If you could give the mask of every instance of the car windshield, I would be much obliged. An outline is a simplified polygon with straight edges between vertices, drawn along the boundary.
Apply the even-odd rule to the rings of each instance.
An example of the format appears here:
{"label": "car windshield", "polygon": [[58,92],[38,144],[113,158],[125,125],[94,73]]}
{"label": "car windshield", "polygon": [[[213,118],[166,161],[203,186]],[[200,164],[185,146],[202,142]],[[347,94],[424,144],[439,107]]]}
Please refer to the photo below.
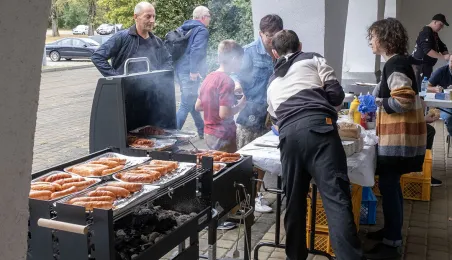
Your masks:
{"label": "car windshield", "polygon": [[82,40],[86,41],[85,42],[92,46],[100,46],[100,45],[97,41],[87,38]]}
{"label": "car windshield", "polygon": [[81,29],[81,30],[85,29],[85,26],[83,25],[79,25],[74,29]]}

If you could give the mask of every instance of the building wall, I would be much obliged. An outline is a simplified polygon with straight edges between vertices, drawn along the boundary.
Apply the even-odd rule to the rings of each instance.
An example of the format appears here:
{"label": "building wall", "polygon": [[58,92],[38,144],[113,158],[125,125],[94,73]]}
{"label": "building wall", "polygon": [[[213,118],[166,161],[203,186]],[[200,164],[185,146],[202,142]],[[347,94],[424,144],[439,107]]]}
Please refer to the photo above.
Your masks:
{"label": "building wall", "polygon": [[255,36],[257,37],[259,29],[259,23],[261,18],[266,15],[272,13],[280,15],[283,19],[285,28],[294,30],[299,36],[303,46],[303,51],[308,52],[315,52],[319,53],[327,58],[329,63],[333,66],[340,80],[342,73],[343,46],[348,5],[348,0],[337,0],[333,1],[317,0],[252,0],[253,24],[254,22]]}
{"label": "building wall", "polygon": [[[441,12],[446,15],[446,18],[451,25],[452,23],[452,0],[435,0],[431,1],[419,0],[403,0],[400,9],[400,19],[408,31],[409,37],[409,49],[410,54],[414,48],[416,39],[422,27],[429,23],[434,15]],[[447,27],[445,26],[439,33],[441,39],[447,46],[451,53],[452,51],[452,26]],[[446,61],[438,61],[436,67],[438,67],[446,64]]]}
{"label": "building wall", "polygon": [[1,91],[0,98],[0,143],[3,147],[0,151],[0,181],[1,185],[0,194],[0,228],[1,232],[0,241],[0,260],[18,260],[25,259],[27,250],[28,197],[31,175],[34,135],[35,131],[42,58],[48,17],[50,8],[50,0],[31,1],[25,0],[0,0],[0,59],[2,63],[0,71],[0,87]]}
{"label": "building wall", "polygon": [[346,26],[345,43],[343,67],[343,73],[373,73],[379,69],[379,57],[376,57],[369,46],[369,42],[367,38],[367,28],[376,20],[383,18],[385,7],[385,0],[368,0],[364,1],[360,0],[350,0]]}

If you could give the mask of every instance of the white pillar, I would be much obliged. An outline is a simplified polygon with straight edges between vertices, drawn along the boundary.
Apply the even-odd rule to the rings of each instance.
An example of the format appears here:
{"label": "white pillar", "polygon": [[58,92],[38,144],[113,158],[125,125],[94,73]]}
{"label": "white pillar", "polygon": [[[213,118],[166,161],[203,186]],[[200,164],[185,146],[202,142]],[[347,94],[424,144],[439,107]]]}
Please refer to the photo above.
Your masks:
{"label": "white pillar", "polygon": [[0,72],[0,126],[0,181],[1,185],[0,194],[0,259],[5,260],[10,259],[21,260],[26,259],[27,245],[28,215],[28,197],[30,186],[33,152],[33,146],[37,112],[39,88],[40,84],[42,57],[50,7],[50,0],[31,1],[27,0],[0,0],[0,61],[2,62]]}
{"label": "white pillar", "polygon": [[280,15],[284,22],[284,28],[293,30],[298,34],[303,45],[303,51],[308,52],[316,52],[325,56],[331,66],[335,69],[338,79],[341,80],[344,41],[346,20],[349,0],[286,0],[282,1],[278,0],[252,0],[252,9],[255,32],[256,37],[259,29],[259,22],[261,18],[268,14],[276,14]]}
{"label": "white pillar", "polygon": [[353,78],[355,77],[354,73],[369,73],[373,74],[380,69],[380,57],[373,54],[366,37],[367,35],[367,28],[375,21],[383,18],[385,7],[385,0],[350,0],[348,12],[345,41],[344,58],[343,64],[344,68],[343,73],[343,78]]}

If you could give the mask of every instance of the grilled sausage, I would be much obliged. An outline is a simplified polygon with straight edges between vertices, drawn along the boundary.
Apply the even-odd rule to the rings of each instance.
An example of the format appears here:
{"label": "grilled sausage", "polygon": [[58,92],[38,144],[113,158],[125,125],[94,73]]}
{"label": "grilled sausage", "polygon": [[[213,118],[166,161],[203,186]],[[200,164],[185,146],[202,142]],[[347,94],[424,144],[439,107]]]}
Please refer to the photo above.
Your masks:
{"label": "grilled sausage", "polygon": [[151,183],[158,179],[156,175],[144,174],[126,173],[122,173],[124,174],[121,174],[117,177],[124,181],[134,183]]}
{"label": "grilled sausage", "polygon": [[54,174],[47,177],[46,177],[44,181],[48,182],[52,182],[58,180],[67,178],[71,178],[73,176],[67,173],[57,173],[59,174]]}
{"label": "grilled sausage", "polygon": [[69,188],[61,191],[52,193],[51,198],[52,199],[54,199],[62,197],[73,193],[77,191],[77,188],[73,186]]}
{"label": "grilled sausage", "polygon": [[112,192],[104,190],[94,190],[96,191],[92,191],[87,194],[90,198],[91,197],[108,196],[114,198],[116,198],[116,195]]}
{"label": "grilled sausage", "polygon": [[62,190],[67,189],[71,187],[76,187],[79,192],[81,190],[96,182],[95,180],[85,180],[87,181],[77,182],[67,183],[62,185]]}
{"label": "grilled sausage", "polygon": [[234,157],[224,157],[219,161],[222,162],[227,162],[231,163],[229,162],[234,162],[238,160],[240,158]]}
{"label": "grilled sausage", "polygon": [[131,192],[131,193],[136,192],[142,189],[143,186],[141,184],[131,183],[116,182],[112,182],[107,184],[109,185],[107,186],[112,186],[124,188]]}
{"label": "grilled sausage", "polygon": [[121,164],[118,163],[118,162],[110,160],[98,160],[94,161],[90,161],[89,164],[96,164],[105,165],[109,167],[109,168],[113,168]]}
{"label": "grilled sausage", "polygon": [[78,202],[74,202],[72,205],[80,206],[85,207],[86,210],[92,210],[95,208],[101,209],[105,209],[107,210],[112,208],[113,207],[113,203],[108,201],[92,201],[86,202],[80,201]]}
{"label": "grilled sausage", "polygon": [[61,185],[68,183],[77,182],[85,181],[86,179],[82,177],[71,177],[73,178],[69,178],[58,180],[52,183],[55,183]]}
{"label": "grilled sausage", "polygon": [[112,204],[115,200],[116,199],[109,196],[100,196],[98,197],[80,197],[74,198],[68,201],[68,204],[72,204],[76,202],[81,202],[98,201],[103,201],[112,202]]}
{"label": "grilled sausage", "polygon": [[128,197],[130,194],[130,192],[126,189],[120,187],[108,186],[101,186],[103,187],[99,187],[95,190],[103,190],[110,191],[114,193],[116,197],[123,197],[121,198]]}
{"label": "grilled sausage", "polygon": [[122,165],[120,165],[113,168],[109,169],[107,169],[102,171],[102,176],[103,176],[114,173],[115,172],[122,170],[125,167]]}
{"label": "grilled sausage", "polygon": [[45,190],[53,192],[56,191],[56,187],[50,183],[46,183],[48,184],[32,184],[31,186],[31,190]]}
{"label": "grilled sausage", "polygon": [[30,198],[41,200],[50,200],[52,193],[51,191],[45,190],[37,191],[31,190],[29,195],[29,199]]}

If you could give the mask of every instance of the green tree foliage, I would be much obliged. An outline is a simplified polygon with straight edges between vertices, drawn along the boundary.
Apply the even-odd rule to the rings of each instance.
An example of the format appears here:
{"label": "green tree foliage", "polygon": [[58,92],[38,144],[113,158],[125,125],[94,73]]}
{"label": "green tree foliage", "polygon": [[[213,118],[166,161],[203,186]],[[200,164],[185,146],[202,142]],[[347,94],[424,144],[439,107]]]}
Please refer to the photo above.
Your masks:
{"label": "green tree foliage", "polygon": [[217,46],[222,40],[231,39],[236,41],[243,46],[249,43],[253,40],[253,27],[251,7],[251,0],[210,0],[208,6],[212,13],[212,20],[210,28],[210,35],[208,55],[208,62],[210,71],[217,68]]}
{"label": "green tree foliage", "polygon": [[[150,3],[153,3],[156,9],[156,26],[154,33],[163,39],[166,33],[178,27],[187,19],[191,19],[193,10],[197,5],[205,5],[211,10],[212,18],[211,24],[209,28],[210,36],[208,55],[208,61],[210,70],[216,68],[217,45],[224,39],[233,39],[243,45],[247,44],[253,40],[253,28],[251,6],[251,0],[154,0]],[[96,26],[102,23],[123,24],[123,28],[127,28],[134,24],[133,15],[133,10],[136,4],[143,0],[53,0],[60,2],[65,2],[68,4],[61,18],[64,22],[65,26],[72,27],[77,24],[88,24],[88,19],[89,1],[96,1],[97,5],[95,21]]]}
{"label": "green tree foliage", "polygon": [[59,20],[59,28],[65,28],[70,29],[75,27],[78,25],[88,25],[88,1],[80,0],[69,0],[69,1],[62,3],[62,7],[60,10],[60,14],[58,18]]}

